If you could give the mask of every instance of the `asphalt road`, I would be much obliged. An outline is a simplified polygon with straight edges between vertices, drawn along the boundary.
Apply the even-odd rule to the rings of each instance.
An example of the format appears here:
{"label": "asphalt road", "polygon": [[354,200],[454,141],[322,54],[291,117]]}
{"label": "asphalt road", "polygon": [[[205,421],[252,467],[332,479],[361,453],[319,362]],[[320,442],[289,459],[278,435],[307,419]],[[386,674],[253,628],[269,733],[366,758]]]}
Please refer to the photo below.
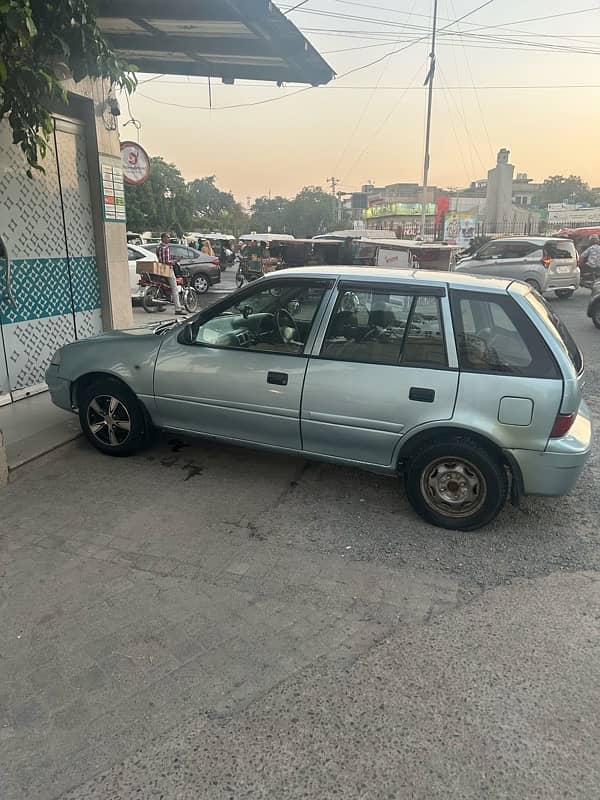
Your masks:
{"label": "asphalt road", "polygon": [[[399,481],[299,459],[164,437],[152,450],[129,459],[106,459],[79,441],[65,456],[31,468],[1,494],[0,591],[0,770],[3,800],[79,800],[281,798],[421,799],[597,798],[600,784],[600,636],[600,453],[598,441],[576,492],[563,499],[527,498],[519,509],[507,507],[492,526],[468,535],[428,527],[410,509]],[[587,367],[587,395],[600,431],[600,334],[584,314],[589,293],[580,290],[571,300],[552,300],[583,349]],[[206,303],[223,295],[209,292]]]}

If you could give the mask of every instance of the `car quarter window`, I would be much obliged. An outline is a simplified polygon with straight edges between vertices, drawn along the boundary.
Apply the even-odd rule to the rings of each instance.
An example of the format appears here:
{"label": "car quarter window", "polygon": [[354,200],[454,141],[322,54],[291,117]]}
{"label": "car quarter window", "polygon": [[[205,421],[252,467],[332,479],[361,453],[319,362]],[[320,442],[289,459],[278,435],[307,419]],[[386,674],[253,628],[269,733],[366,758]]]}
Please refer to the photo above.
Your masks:
{"label": "car quarter window", "polygon": [[218,305],[214,314],[207,319],[201,317],[191,325],[188,334],[179,340],[186,344],[241,349],[258,352],[273,352],[294,355],[303,354],[316,316],[325,294],[331,286],[331,282],[314,280],[294,281],[287,280],[280,283],[262,281],[242,296],[238,295]]}
{"label": "car quarter window", "polygon": [[451,304],[460,369],[471,372],[495,373],[528,377],[551,378],[559,377],[556,362],[534,324],[509,296],[453,291],[451,295]]}
{"label": "car quarter window", "polygon": [[446,367],[447,363],[439,296],[428,296],[425,288],[422,295],[384,289],[355,287],[341,288],[328,326],[320,353],[320,358],[377,364],[434,367]]}
{"label": "car quarter window", "polygon": [[129,247],[128,248],[128,259],[129,261],[138,260],[143,257],[138,253],[136,251]]}

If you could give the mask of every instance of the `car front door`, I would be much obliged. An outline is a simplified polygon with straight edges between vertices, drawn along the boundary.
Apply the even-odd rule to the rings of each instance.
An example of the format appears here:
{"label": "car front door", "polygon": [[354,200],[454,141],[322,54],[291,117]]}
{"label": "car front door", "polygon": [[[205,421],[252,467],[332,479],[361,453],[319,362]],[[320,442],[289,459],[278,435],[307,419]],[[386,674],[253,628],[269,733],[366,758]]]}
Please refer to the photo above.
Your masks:
{"label": "car front door", "polygon": [[312,279],[281,279],[256,284],[218,304],[169,336],[162,346],[156,363],[154,383],[157,422],[160,426],[248,443],[297,450],[301,449],[299,416],[302,390],[310,351],[325,297],[330,293],[331,281]]}
{"label": "car front door", "polygon": [[301,425],[304,451],[371,465],[390,466],[401,437],[416,426],[429,422],[452,419],[458,384],[458,375],[455,353],[449,359],[446,346],[445,326],[451,325],[445,288],[436,288],[376,284],[342,283],[327,328],[315,345],[318,355],[312,357],[307,372],[302,402]]}

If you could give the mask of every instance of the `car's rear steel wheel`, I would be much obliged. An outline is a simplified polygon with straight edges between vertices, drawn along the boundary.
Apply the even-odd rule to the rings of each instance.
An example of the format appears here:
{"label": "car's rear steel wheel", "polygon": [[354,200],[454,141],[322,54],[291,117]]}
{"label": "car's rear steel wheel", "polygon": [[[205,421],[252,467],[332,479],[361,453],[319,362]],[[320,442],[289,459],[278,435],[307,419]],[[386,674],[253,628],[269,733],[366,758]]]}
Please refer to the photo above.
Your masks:
{"label": "car's rear steel wheel", "polygon": [[424,498],[433,510],[451,517],[460,519],[476,513],[480,509],[486,498],[487,486],[484,477],[478,468],[471,463],[463,459],[442,458],[432,462],[422,474],[421,481],[421,491]]}
{"label": "car's rear steel wheel", "polygon": [[414,509],[427,521],[442,528],[468,531],[484,526],[496,517],[506,501],[508,493],[508,478],[506,469],[500,459],[490,447],[466,435],[458,435],[437,441],[429,441],[415,447],[405,467],[405,480],[407,496]]}

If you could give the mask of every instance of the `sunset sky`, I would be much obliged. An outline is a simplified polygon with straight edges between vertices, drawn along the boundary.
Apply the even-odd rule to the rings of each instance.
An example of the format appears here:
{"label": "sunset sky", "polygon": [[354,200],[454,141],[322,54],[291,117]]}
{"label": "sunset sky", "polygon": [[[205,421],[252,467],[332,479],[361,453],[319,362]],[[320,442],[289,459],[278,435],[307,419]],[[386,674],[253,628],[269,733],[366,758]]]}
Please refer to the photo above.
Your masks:
{"label": "sunset sky", "polygon": [[[207,79],[168,76],[142,83],[152,76],[140,75],[140,85],[130,104],[135,117],[141,121],[140,143],[150,152],[176,164],[188,180],[215,173],[219,187],[232,191],[240,201],[266,194],[292,195],[305,184],[325,185],[329,175],[340,179],[340,188],[352,192],[371,179],[378,185],[401,181],[420,182],[422,171],[428,41],[414,42],[428,33],[433,0],[311,0],[289,15],[339,75],[413,42],[406,50],[322,87],[286,97],[302,87],[240,82],[228,87],[212,79],[213,111],[208,111]],[[509,148],[516,169],[539,181],[551,174],[579,174],[593,186],[600,186],[600,2],[595,0],[497,0],[484,9],[440,33],[434,102],[430,184],[458,188],[486,175],[501,147]],[[439,0],[440,27],[481,5],[483,0]],[[226,110],[218,108],[268,99],[279,98],[264,105]],[[121,129],[121,138],[136,138],[131,126]],[[276,3],[283,12],[295,4],[288,0]]]}

